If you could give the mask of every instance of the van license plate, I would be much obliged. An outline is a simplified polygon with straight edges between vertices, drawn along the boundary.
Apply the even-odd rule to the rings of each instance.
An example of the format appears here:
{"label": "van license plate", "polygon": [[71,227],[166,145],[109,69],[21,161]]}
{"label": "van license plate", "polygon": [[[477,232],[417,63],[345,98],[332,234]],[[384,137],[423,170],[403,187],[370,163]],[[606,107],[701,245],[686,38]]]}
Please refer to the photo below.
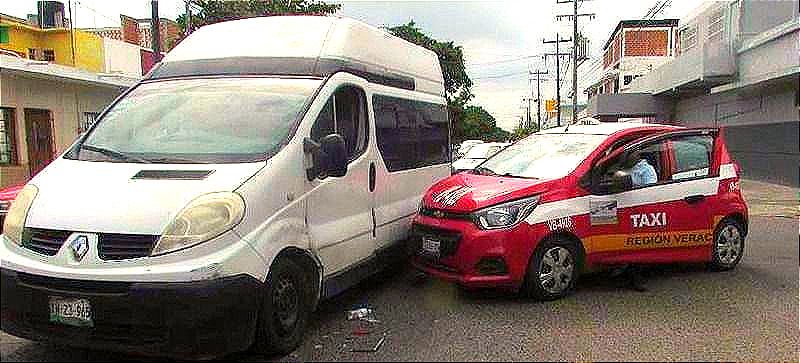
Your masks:
{"label": "van license plate", "polygon": [[50,321],[63,324],[76,326],[89,327],[93,327],[91,303],[86,299],[69,298],[55,297],[51,297],[49,302],[50,314]]}
{"label": "van license plate", "polygon": [[431,257],[440,258],[440,250],[441,242],[437,240],[426,237],[422,237],[422,252],[426,255]]}

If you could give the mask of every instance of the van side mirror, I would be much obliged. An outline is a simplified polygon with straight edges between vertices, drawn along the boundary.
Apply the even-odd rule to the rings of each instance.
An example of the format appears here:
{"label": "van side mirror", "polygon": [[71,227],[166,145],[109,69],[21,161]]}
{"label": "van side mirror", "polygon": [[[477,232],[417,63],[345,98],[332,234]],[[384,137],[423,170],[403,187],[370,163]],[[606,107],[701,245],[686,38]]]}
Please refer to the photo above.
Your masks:
{"label": "van side mirror", "polygon": [[325,137],[318,143],[310,138],[306,137],[303,144],[304,152],[312,154],[313,166],[307,170],[307,177],[309,181],[313,180],[318,177],[328,177],[326,176],[340,177],[346,175],[348,162],[347,157],[346,144],[344,138],[338,134],[332,134]]}

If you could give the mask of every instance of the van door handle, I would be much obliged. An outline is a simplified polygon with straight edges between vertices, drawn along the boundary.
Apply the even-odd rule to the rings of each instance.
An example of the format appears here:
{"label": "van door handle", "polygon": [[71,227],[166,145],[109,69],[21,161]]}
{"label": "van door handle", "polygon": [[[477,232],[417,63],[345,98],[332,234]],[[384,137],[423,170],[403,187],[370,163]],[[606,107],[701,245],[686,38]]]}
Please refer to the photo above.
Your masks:
{"label": "van door handle", "polygon": [[684,198],[684,199],[688,204],[692,204],[697,203],[705,199],[705,196],[703,195],[692,195]]}
{"label": "van door handle", "polygon": [[374,192],[376,185],[376,170],[375,163],[371,161],[369,171],[369,192]]}

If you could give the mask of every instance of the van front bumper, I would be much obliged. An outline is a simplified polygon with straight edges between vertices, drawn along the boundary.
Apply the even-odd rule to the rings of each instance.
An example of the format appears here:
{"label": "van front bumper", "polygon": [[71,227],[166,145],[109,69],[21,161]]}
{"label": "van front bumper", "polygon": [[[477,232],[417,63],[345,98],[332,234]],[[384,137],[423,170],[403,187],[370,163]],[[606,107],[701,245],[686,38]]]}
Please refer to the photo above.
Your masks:
{"label": "van front bumper", "polygon": [[[192,282],[172,282],[136,283],[63,279],[25,273],[3,268],[0,271],[0,311],[2,318],[1,329],[10,334],[28,339],[86,348],[116,351],[145,355],[197,359],[207,359],[247,349],[253,341],[256,331],[257,317],[261,299],[262,283],[247,274]],[[50,322],[49,301],[51,297],[59,297],[88,299],[91,304],[93,327],[77,327]]]}

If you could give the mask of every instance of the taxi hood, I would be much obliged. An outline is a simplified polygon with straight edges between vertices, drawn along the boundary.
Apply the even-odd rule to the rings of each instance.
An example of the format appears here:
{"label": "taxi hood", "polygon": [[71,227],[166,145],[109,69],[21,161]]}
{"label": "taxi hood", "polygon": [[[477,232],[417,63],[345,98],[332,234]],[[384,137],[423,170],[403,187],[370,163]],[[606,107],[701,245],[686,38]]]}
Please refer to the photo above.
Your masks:
{"label": "taxi hood", "polygon": [[464,172],[442,180],[430,187],[423,198],[423,202],[426,207],[456,212],[470,212],[503,202],[517,199],[541,193],[549,189],[556,180],[550,180],[480,175]]}
{"label": "taxi hood", "polygon": [[233,191],[264,166],[264,162],[236,164],[149,164],[82,161],[65,159],[56,159],[29,182],[37,187],[38,191],[27,217],[25,226],[59,230],[159,235],[187,203],[201,195],[213,192]]}

